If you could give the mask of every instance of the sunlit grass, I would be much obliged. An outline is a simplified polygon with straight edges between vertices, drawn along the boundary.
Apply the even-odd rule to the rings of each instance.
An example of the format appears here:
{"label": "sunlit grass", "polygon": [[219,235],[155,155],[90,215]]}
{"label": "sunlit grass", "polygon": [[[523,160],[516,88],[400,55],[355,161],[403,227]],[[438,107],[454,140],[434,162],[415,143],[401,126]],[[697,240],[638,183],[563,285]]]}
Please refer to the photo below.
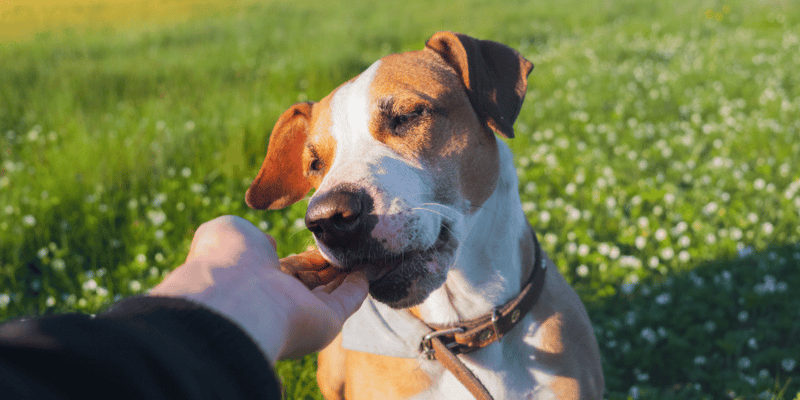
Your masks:
{"label": "sunlit grass", "polygon": [[[302,223],[303,203],[280,212],[252,212],[242,198],[265,153],[267,136],[277,116],[296,100],[319,99],[384,54],[420,48],[433,31],[449,29],[510,44],[535,63],[530,89],[510,145],[516,153],[523,207],[546,249],[588,305],[602,350],[609,395],[613,398],[792,398],[800,389],[800,307],[798,303],[800,223],[800,136],[800,11],[789,3],[643,2],[530,3],[406,2],[402,8],[379,4],[341,6],[317,1],[215,4],[190,1],[113,2],[25,6],[0,0],[0,29],[18,29],[1,21],[25,25],[25,29],[0,34],[0,318],[68,311],[96,313],[115,299],[144,292],[182,261],[197,225],[222,214],[241,215],[277,238],[281,256],[302,250],[310,241]],[[313,379],[314,358],[278,364],[290,398],[320,398]]]}

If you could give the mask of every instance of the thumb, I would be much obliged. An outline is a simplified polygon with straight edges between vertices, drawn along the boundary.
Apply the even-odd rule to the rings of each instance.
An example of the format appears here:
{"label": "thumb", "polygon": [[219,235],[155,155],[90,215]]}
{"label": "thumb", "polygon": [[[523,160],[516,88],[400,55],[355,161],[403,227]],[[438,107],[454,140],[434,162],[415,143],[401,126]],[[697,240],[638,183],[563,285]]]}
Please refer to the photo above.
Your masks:
{"label": "thumb", "polygon": [[348,274],[343,283],[330,293],[326,293],[323,286],[315,288],[312,292],[324,303],[332,310],[342,323],[359,308],[368,295],[369,289],[368,281],[366,275],[361,269]]}

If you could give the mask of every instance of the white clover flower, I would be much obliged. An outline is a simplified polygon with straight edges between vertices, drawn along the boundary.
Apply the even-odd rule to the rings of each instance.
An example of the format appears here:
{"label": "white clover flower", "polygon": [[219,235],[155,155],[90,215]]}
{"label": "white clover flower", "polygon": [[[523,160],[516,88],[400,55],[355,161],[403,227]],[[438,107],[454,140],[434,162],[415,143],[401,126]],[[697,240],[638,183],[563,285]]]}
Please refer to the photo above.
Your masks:
{"label": "white clover flower", "polygon": [[753,212],[750,212],[746,217],[750,222],[754,224],[758,222],[758,215]]}
{"label": "white clover flower", "polygon": [[657,229],[654,236],[659,241],[664,241],[668,236],[667,231],[662,228],[658,228],[660,229]]}
{"label": "white clover flower", "polygon": [[37,251],[37,256],[41,259],[46,258],[49,253],[49,252],[48,248],[44,247]]}
{"label": "white clover flower", "polygon": [[738,249],[737,253],[739,258],[743,258],[747,257],[752,254],[753,254],[753,248],[748,246]]}
{"label": "white clover flower", "polygon": [[751,362],[749,358],[747,357],[743,357],[738,360],[737,364],[740,369],[745,369],[750,367],[751,366]]}
{"label": "white clover flower", "polygon": [[101,297],[104,297],[108,295],[108,291],[106,288],[102,287],[98,287],[96,290],[96,294]]}
{"label": "white clover flower", "polygon": [[705,329],[709,332],[713,332],[716,328],[716,325],[714,321],[709,321],[704,324]]}
{"label": "white clover flower", "polygon": [[637,236],[635,240],[635,246],[640,250],[641,250],[645,247],[647,242],[646,238],[645,238],[641,236]]}
{"label": "white clover flower", "polygon": [[576,184],[571,182],[565,187],[565,193],[569,195],[574,195],[577,189]]}
{"label": "white clover flower", "polygon": [[676,198],[674,194],[670,193],[667,193],[664,195],[664,199],[665,203],[670,204],[670,205],[673,204]]}
{"label": "white clover flower", "polygon": [[609,258],[613,259],[617,259],[620,255],[620,249],[616,246],[612,246],[610,250],[609,251],[609,255],[608,253]]}
{"label": "white clover flower", "polygon": [[565,246],[565,249],[568,254],[575,254],[577,251],[577,244],[570,242]]}
{"label": "white clover flower", "polygon": [[148,218],[154,226],[159,226],[166,222],[167,218],[166,214],[163,211],[159,210],[150,210],[146,213]]}
{"label": "white clover flower", "polygon": [[766,369],[761,369],[759,372],[759,378],[764,379],[768,378],[769,376],[769,371]]}
{"label": "white clover flower", "polygon": [[678,254],[678,258],[680,262],[686,263],[691,259],[691,255],[690,254],[687,250],[683,250]]}
{"label": "white clover flower", "polygon": [[648,218],[643,216],[643,217],[638,218],[637,223],[637,225],[640,227],[638,228],[644,229],[648,227],[649,225],[649,220]]}
{"label": "white clover flower", "polygon": [[159,240],[163,239],[165,235],[164,231],[160,229],[159,229],[154,232],[154,237]]}
{"label": "white clover flower", "polygon": [[26,215],[22,217],[22,223],[24,226],[31,227],[35,225],[36,225],[36,219],[34,216],[30,215]]}
{"label": "white clover flower", "polygon": [[762,190],[765,188],[766,184],[765,180],[762,178],[757,178],[753,183],[754,188],[758,190]]}
{"label": "white clover flower", "polygon": [[198,183],[194,183],[190,186],[190,190],[192,193],[199,194],[205,193],[207,189],[205,185]]}
{"label": "white clover flower", "polygon": [[181,171],[181,175],[185,178],[189,178],[190,177],[192,172],[190,168],[188,167],[184,167]]}
{"label": "white clover flower", "polygon": [[660,255],[662,259],[667,260],[671,260],[674,256],[675,254],[673,249],[669,247],[666,247],[660,251]]}
{"label": "white clover flower", "polygon": [[57,258],[52,261],[52,268],[56,271],[63,271],[65,268],[65,261],[59,258]]}
{"label": "white clover flower", "polygon": [[707,244],[712,244],[716,243],[717,239],[717,237],[712,233],[708,233],[705,238]]}
{"label": "white clover flower", "polygon": [[615,198],[610,196],[606,198],[605,202],[608,209],[613,209],[617,206],[617,202]]}
{"label": "white clover flower", "polygon": [[[749,317],[749,313],[746,311],[742,311],[737,315],[737,319],[741,322],[746,322]],[[750,339],[753,340],[755,339]]]}
{"label": "white clover flower", "polygon": [[165,260],[165,258],[163,254],[159,252],[155,254],[154,258],[156,262],[161,263]]}
{"label": "white clover flower", "polygon": [[629,390],[629,396],[634,400],[638,400],[640,395],[640,391],[638,387],[636,386],[632,386]]}
{"label": "white clover flower", "polygon": [[174,177],[176,173],[176,171],[174,167],[169,167],[167,170],[167,175],[170,177]]}
{"label": "white clover flower", "polygon": [[7,308],[7,307],[11,300],[10,296],[6,293],[0,293],[0,308],[4,309]]}
{"label": "white clover flower", "polygon": [[48,307],[52,307],[55,305],[56,301],[56,300],[53,296],[49,296],[46,300],[46,306]]}
{"label": "white clover flower", "polygon": [[713,202],[708,203],[703,209],[703,211],[706,215],[710,215],[714,213],[718,210],[719,207],[718,207],[717,203]]}
{"label": "white clover flower", "polygon": [[610,245],[607,243],[600,243],[598,246],[598,251],[600,254],[605,256],[609,254],[610,250]]}
{"label": "white clover flower", "polygon": [[699,365],[705,365],[707,361],[706,357],[702,356],[696,356],[694,359],[694,364]]}
{"label": "white clover flower", "polygon": [[544,224],[547,224],[549,221],[551,217],[550,213],[546,210],[541,213],[540,214],[540,222]]}
{"label": "white clover flower", "polygon": [[636,269],[640,269],[642,266],[642,261],[637,258],[633,256],[624,256],[620,257],[620,266],[628,268]]}
{"label": "white clover flower", "polygon": [[684,232],[688,229],[688,225],[689,224],[684,221],[680,221],[673,229],[672,231],[674,236],[676,236]]}
{"label": "white clover flower", "polygon": [[195,122],[191,120],[188,120],[184,125],[184,129],[187,131],[193,131],[195,128]]}
{"label": "white clover flower", "polygon": [[577,274],[582,277],[584,277],[588,276],[589,272],[589,269],[587,265],[581,264],[577,269]]}
{"label": "white clover flower", "polygon": [[98,287],[97,283],[94,279],[90,279],[85,282],[84,282],[82,286],[84,290],[93,290],[97,288]]}
{"label": "white clover flower", "polygon": [[135,259],[140,264],[144,264],[147,262],[147,258],[145,254],[138,254]]}
{"label": "white clover flower", "polygon": [[623,283],[621,286],[621,289],[624,294],[631,294],[635,288],[637,283],[631,282],[627,283]]}
{"label": "white clover flower", "polygon": [[650,328],[648,327],[643,329],[640,335],[643,338],[652,344],[656,341],[657,337],[656,338],[656,333]]}
{"label": "white clover flower", "polygon": [[762,229],[765,234],[769,235],[773,233],[774,228],[773,224],[769,222],[765,222],[762,226]]}
{"label": "white clover flower", "polygon": [[176,210],[180,212],[184,210],[185,210],[185,204],[182,202],[178,202],[176,205]]}
{"label": "white clover flower", "polygon": [[270,225],[267,221],[261,220],[263,221],[260,221],[258,226],[260,230],[265,231],[269,229]]}
{"label": "white clover flower", "polygon": [[640,381],[646,381],[649,379],[649,375],[646,373],[641,373],[637,374],[637,379]]}
{"label": "white clover flower", "polygon": [[164,204],[168,198],[166,194],[164,193],[159,193],[157,194],[156,194],[152,202],[152,206],[157,208]]}
{"label": "white clover flower", "polygon": [[795,368],[796,364],[796,363],[795,359],[791,358],[786,358],[781,361],[781,365],[784,370],[788,372],[790,372]]}
{"label": "white clover flower", "polygon": [[130,291],[135,293],[140,291],[141,289],[141,283],[137,280],[133,280],[129,282],[129,289]]}
{"label": "white clover flower", "polygon": [[655,298],[656,303],[660,305],[668,304],[671,300],[671,295],[668,293],[662,293]]}
{"label": "white clover flower", "polygon": [[754,338],[750,338],[748,341],[748,345],[751,349],[755,350],[758,348],[758,344],[756,339]]}
{"label": "white clover flower", "polygon": [[590,248],[589,246],[585,244],[581,244],[580,246],[579,244],[577,251],[579,256],[584,257],[588,255],[590,250]]}
{"label": "white clover flower", "polygon": [[785,282],[778,282],[776,285],[776,290],[781,293],[785,292],[788,288],[788,284]]}
{"label": "white clover flower", "polygon": [[659,266],[660,262],[657,256],[651,256],[648,261],[648,266],[653,269],[657,268]]}
{"label": "white clover flower", "polygon": [[555,246],[558,242],[558,238],[555,234],[551,233],[547,233],[544,238],[546,243],[551,246]]}

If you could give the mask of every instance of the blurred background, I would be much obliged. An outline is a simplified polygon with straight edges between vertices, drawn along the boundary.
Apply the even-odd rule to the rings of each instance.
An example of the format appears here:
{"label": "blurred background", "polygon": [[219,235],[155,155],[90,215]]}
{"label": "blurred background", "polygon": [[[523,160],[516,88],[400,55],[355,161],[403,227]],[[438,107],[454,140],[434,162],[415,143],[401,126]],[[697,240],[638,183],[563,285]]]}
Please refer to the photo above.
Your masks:
{"label": "blurred background", "polygon": [[[194,230],[203,222],[223,214],[240,215],[277,238],[280,256],[302,251],[312,241],[303,224],[304,202],[281,211],[257,212],[246,208],[243,195],[262,162],[271,128],[280,113],[297,101],[318,100],[386,54],[419,49],[438,30],[452,30],[513,46],[536,65],[511,146],[516,155],[523,207],[546,249],[587,305],[602,352],[609,399],[800,399],[800,91],[800,9],[794,1],[639,1],[629,0],[540,2],[457,0],[441,3],[413,0],[395,4],[360,1],[342,3],[318,0],[217,2],[188,0],[30,1],[0,0],[0,319],[64,312],[96,313],[122,297],[144,293],[184,260]],[[277,365],[289,399],[317,399],[314,355]]]}

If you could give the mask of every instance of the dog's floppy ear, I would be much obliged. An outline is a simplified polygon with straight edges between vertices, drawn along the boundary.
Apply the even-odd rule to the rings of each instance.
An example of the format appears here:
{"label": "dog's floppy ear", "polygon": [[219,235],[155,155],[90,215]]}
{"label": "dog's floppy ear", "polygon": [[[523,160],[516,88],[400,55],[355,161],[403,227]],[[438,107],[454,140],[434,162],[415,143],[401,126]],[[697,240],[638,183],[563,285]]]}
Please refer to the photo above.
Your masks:
{"label": "dog's floppy ear", "polygon": [[533,64],[521,56],[517,51],[500,43],[472,38],[462,34],[450,32],[438,32],[427,41],[426,47],[440,55],[461,77],[472,105],[479,118],[493,130],[507,138],[514,138],[513,125],[520,111],[527,88],[527,77],[533,68]]}
{"label": "dog's floppy ear", "polygon": [[311,189],[311,184],[304,175],[302,162],[304,146],[310,126],[311,113],[314,103],[309,102],[295,104],[280,116],[273,129],[269,142],[267,154],[257,175],[246,193],[245,200],[249,207],[256,209],[279,209],[295,203],[304,197]]}

